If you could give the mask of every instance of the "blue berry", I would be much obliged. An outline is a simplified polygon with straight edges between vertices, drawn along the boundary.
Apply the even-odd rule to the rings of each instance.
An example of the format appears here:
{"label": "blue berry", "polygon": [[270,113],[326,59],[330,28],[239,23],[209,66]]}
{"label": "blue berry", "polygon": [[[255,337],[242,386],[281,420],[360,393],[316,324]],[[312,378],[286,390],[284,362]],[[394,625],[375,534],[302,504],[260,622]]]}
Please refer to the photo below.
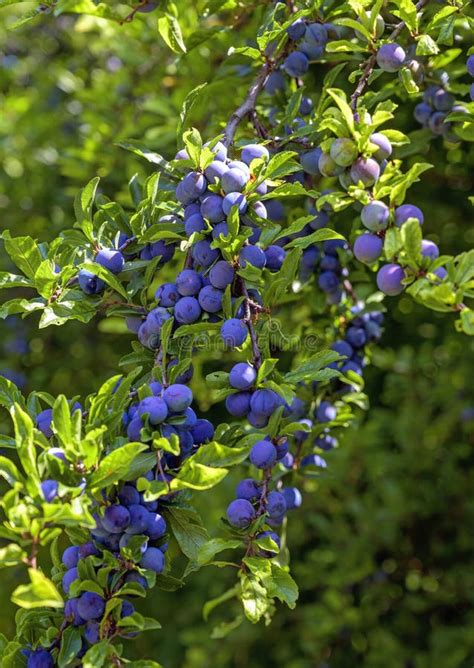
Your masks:
{"label": "blue berry", "polygon": [[130,522],[130,514],[127,508],[121,505],[118,504],[109,506],[105,509],[104,516],[100,519],[105,530],[113,534],[120,533],[127,528]]}
{"label": "blue berry", "polygon": [[77,566],[79,558],[79,546],[70,546],[65,549],[62,555],[62,562],[66,567],[67,569],[71,569]]}
{"label": "blue berry", "polygon": [[245,499],[249,501],[254,501],[260,498],[262,491],[261,487],[258,482],[251,478],[247,478],[240,481],[236,488],[236,497],[241,499]]}
{"label": "blue berry", "polygon": [[212,440],[214,436],[214,427],[211,422],[206,419],[198,419],[193,427],[192,426],[191,432],[193,439],[195,445],[200,445],[208,442]]}
{"label": "blue berry", "polygon": [[261,269],[265,268],[266,262],[266,257],[265,253],[262,249],[257,246],[249,244],[243,247],[240,252],[239,258],[241,267],[245,267],[248,262],[255,267]]}
{"label": "blue berry", "polygon": [[264,415],[262,416],[270,417],[281,404],[278,394],[272,390],[266,389],[258,389],[252,395],[250,401],[250,405],[252,412],[258,415]]}
{"label": "blue berry", "polygon": [[268,149],[264,146],[256,144],[250,144],[243,147],[241,157],[243,162],[249,165],[253,160],[258,159],[268,160],[270,158]]}
{"label": "blue berry", "polygon": [[77,606],[78,614],[86,621],[97,619],[101,617],[105,610],[105,601],[101,596],[94,592],[89,592],[87,591],[82,593],[79,598]]}
{"label": "blue berry", "polygon": [[115,249],[102,249],[96,254],[95,261],[102,266],[110,271],[114,274],[119,274],[123,269],[125,262],[124,257],[121,252]]}
{"label": "blue berry", "polygon": [[223,292],[211,285],[206,285],[208,286],[203,287],[199,293],[198,299],[199,303],[203,310],[209,313],[216,313],[221,310],[222,304]]}
{"label": "blue berry", "polygon": [[230,503],[227,509],[227,517],[230,524],[238,528],[245,528],[252,522],[255,516],[255,511],[251,503],[245,499],[236,499]]}
{"label": "blue berry", "polygon": [[157,548],[153,547],[149,547],[144,554],[140,562],[140,567],[151,570],[159,574],[164,570],[165,561],[164,556],[162,551]]}
{"label": "blue berry", "polygon": [[65,572],[62,578],[62,587],[65,593],[68,594],[70,589],[71,584],[79,578],[78,571],[77,567],[73,567]]}
{"label": "blue berry", "polygon": [[50,438],[54,435],[51,427],[52,421],[52,409],[45,409],[38,414],[36,418],[36,425],[40,432],[41,431],[46,438]]}
{"label": "blue berry", "polygon": [[309,65],[309,61],[307,56],[303,53],[299,51],[294,51],[288,55],[285,60],[282,67],[287,73],[290,77],[297,78],[301,77],[308,71]]}
{"label": "blue berry", "polygon": [[191,269],[185,269],[179,273],[176,279],[176,286],[179,293],[183,296],[192,296],[198,294],[198,293],[202,286],[202,276],[197,272]]}
{"label": "blue berry", "polygon": [[183,324],[191,324],[199,320],[201,313],[201,307],[198,300],[194,297],[182,297],[177,303],[174,310],[174,315],[178,323]]}
{"label": "blue berry", "polygon": [[155,297],[159,305],[166,308],[173,307],[179,299],[180,297],[177,287],[174,283],[165,283],[158,288],[155,294]]}
{"label": "blue berry", "polygon": [[283,262],[286,256],[286,251],[279,246],[275,245],[271,245],[265,250],[266,262],[266,268],[273,272],[277,272],[281,269]]}
{"label": "blue berry", "polygon": [[249,457],[250,461],[256,468],[263,469],[271,467],[276,462],[276,450],[274,446],[270,441],[264,440],[260,441],[257,441],[251,449]]}
{"label": "blue berry", "polygon": [[155,425],[164,421],[168,414],[167,406],[164,400],[160,397],[153,396],[151,397],[147,397],[140,401],[137,412],[141,417],[147,414],[150,424]]}
{"label": "blue berry", "polygon": [[254,367],[248,363],[242,362],[234,365],[230,371],[229,380],[230,385],[236,389],[241,390],[248,390],[254,383],[257,377],[257,373]]}
{"label": "blue berry", "polygon": [[282,493],[285,499],[286,505],[288,510],[297,508],[301,506],[302,502],[302,496],[299,490],[295,487],[286,487],[288,488],[283,488]]}
{"label": "blue berry", "polygon": [[405,278],[405,273],[401,266],[395,263],[387,264],[381,267],[377,273],[376,279],[379,290],[390,296],[394,296],[400,294],[403,290],[402,280]]}
{"label": "blue berry", "polygon": [[243,417],[247,416],[250,410],[250,393],[246,392],[238,392],[227,396],[225,403],[227,411],[234,417]]}
{"label": "blue berry", "polygon": [[233,348],[243,345],[248,335],[248,328],[242,320],[236,318],[232,318],[225,321],[221,328],[221,336],[226,346]]}
{"label": "blue berry", "polygon": [[46,502],[51,502],[57,497],[58,491],[58,482],[55,480],[49,479],[41,482],[41,488],[43,496]]}
{"label": "blue berry", "polygon": [[399,227],[410,218],[417,219],[421,226],[424,222],[424,216],[422,211],[417,206],[410,204],[403,204],[395,209],[395,224]]}
{"label": "blue berry", "polygon": [[104,281],[90,271],[81,268],[78,275],[78,279],[79,285],[85,294],[89,295],[93,295],[102,292],[105,286]]}
{"label": "blue berry", "polygon": [[223,290],[229,285],[233,282],[235,272],[231,264],[223,260],[221,260],[214,265],[211,269],[209,273],[209,279],[212,285],[216,288]]}
{"label": "blue berry", "polygon": [[335,419],[337,415],[336,409],[330,402],[326,401],[322,401],[319,405],[316,411],[316,419],[320,422],[329,422]]}
{"label": "blue berry", "polygon": [[280,517],[286,512],[287,508],[286,501],[284,495],[279,492],[275,491],[270,491],[267,496],[267,501],[266,510],[270,518],[276,518]]}
{"label": "blue berry", "polygon": [[166,388],[163,394],[163,398],[171,411],[176,412],[182,412],[192,404],[193,397],[192,391],[185,385],[175,383]]}

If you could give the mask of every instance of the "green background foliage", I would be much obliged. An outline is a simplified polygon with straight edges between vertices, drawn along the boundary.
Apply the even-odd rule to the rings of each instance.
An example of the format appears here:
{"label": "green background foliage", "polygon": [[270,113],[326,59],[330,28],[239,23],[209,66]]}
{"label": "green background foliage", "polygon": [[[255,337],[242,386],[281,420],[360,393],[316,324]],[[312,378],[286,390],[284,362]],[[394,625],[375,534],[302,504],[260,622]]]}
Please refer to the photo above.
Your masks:
{"label": "green background foliage", "polygon": [[[144,614],[155,614],[165,628],[142,636],[139,649],[130,642],[130,655],[156,657],[167,667],[203,668],[211,663],[220,667],[345,668],[349,666],[400,668],[468,668],[474,664],[474,534],[473,472],[474,412],[472,340],[455,333],[452,315],[446,317],[418,306],[406,295],[391,303],[383,338],[375,353],[365,387],[372,407],[328,457],[329,471],[305,495],[303,508],[293,514],[288,529],[293,573],[301,591],[299,606],[293,612],[280,607],[271,626],[243,624],[223,641],[220,636],[222,618],[231,621],[238,611],[230,609],[203,621],[202,603],[233,585],[232,574],[204,568],[182,590],[156,593],[140,608]],[[227,55],[239,30],[239,44],[251,43],[265,3],[227,1],[218,15],[205,16],[204,3],[176,2],[187,53],[173,53],[160,36],[156,15],[139,15],[123,25],[86,15],[45,14],[12,31],[8,27],[26,12],[19,4],[2,11],[0,30],[0,207],[1,227],[48,241],[73,222],[74,194],[93,176],[100,175],[102,193],[128,204],[128,180],[149,175],[152,167],[117,144],[133,138],[163,155],[172,157],[177,147],[177,131],[192,124],[209,137],[217,133],[249,83],[248,58]],[[70,321],[65,327],[36,331],[33,321],[0,322],[0,370],[12,369],[24,375],[27,389],[83,395],[115,373],[119,357],[129,350],[131,338],[118,320],[98,317],[87,325]],[[420,140],[415,157],[436,165],[413,188],[413,200],[424,210],[428,234],[448,253],[457,254],[473,246],[474,234],[467,196],[472,187],[474,155],[471,142],[447,149],[439,140]],[[230,477],[199,503],[206,527],[216,526],[233,493],[234,477]],[[7,601],[24,574],[14,570],[0,580],[0,628],[8,637],[14,634],[13,606]],[[222,352],[215,352],[212,363],[199,364],[193,387],[201,411],[209,408],[202,375],[222,366]],[[414,103],[407,99],[399,112],[399,127],[409,134],[418,130],[412,116]],[[187,93],[206,83],[184,120],[179,121]],[[211,417],[224,418],[220,403],[210,409]],[[117,4],[117,17],[125,17],[131,8]],[[303,314],[291,313],[296,328]],[[13,346],[23,336],[27,347]],[[9,269],[2,252],[2,269]],[[23,3],[28,11],[36,4]]]}

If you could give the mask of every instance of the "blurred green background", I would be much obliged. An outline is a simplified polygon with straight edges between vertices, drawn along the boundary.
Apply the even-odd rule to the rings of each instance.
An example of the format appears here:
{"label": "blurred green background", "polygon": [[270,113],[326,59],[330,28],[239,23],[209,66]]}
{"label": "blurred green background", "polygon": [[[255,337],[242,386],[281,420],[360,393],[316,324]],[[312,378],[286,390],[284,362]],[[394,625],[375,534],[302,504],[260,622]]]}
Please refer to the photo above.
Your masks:
{"label": "blurred green background", "polygon": [[[185,588],[175,593],[155,592],[148,602],[164,628],[141,639],[138,655],[159,659],[166,668],[230,668],[284,666],[288,668],[381,668],[472,668],[474,662],[474,440],[473,343],[454,331],[452,318],[427,311],[404,297],[391,301],[384,336],[366,378],[371,409],[328,457],[329,474],[306,492],[303,509],[291,515],[288,529],[293,571],[302,593],[296,611],[279,608],[271,626],[244,624],[226,639],[211,639],[213,625],[237,611],[218,608],[207,623],[202,618],[202,603],[233,585],[232,574],[207,568],[192,577]],[[48,241],[73,222],[72,201],[76,191],[95,175],[100,175],[102,192],[129,203],[127,182],[137,171],[142,176],[151,172],[150,166],[115,145],[132,137],[170,158],[176,150],[176,128],[184,97],[197,85],[208,82],[207,103],[194,106],[188,120],[209,137],[218,132],[249,80],[244,61],[225,57],[236,38],[229,25],[239,24],[239,45],[251,41],[261,11],[248,4],[208,19],[200,15],[200,5],[186,6],[183,29],[190,50],[179,58],[162,43],[151,13],[122,26],[90,17],[48,16],[10,32],[7,27],[16,17],[15,8],[1,11],[0,36],[0,228]],[[119,357],[129,350],[131,335],[118,333],[104,320],[38,331],[34,319],[0,321],[0,370],[30,389],[85,395],[116,370]],[[447,252],[458,253],[472,246],[474,234],[467,194],[472,187],[474,157],[468,145],[446,149],[438,139],[424,146],[425,158],[436,165],[413,189],[411,197],[425,212],[425,232]],[[233,493],[234,479],[213,490],[213,500],[200,499],[206,526],[213,528]],[[0,630],[13,636],[13,607],[6,601],[23,574],[12,572],[0,581]],[[406,131],[415,130],[410,101],[400,109],[400,127]],[[225,77],[233,71],[239,84],[230,96]],[[201,27],[212,28],[212,38],[201,42]],[[8,268],[2,252],[2,269]]]}

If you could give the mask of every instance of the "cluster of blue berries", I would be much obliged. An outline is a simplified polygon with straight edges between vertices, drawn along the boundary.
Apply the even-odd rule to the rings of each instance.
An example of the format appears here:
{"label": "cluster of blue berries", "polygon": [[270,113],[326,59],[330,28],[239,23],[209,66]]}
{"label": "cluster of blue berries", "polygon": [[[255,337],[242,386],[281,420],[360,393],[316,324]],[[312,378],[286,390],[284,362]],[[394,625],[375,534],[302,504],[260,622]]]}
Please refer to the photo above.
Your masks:
{"label": "cluster of blue berries", "polygon": [[283,71],[293,78],[299,78],[305,75],[309,68],[310,62],[319,60],[323,55],[325,50],[325,46],[330,37],[334,37],[337,33],[337,29],[335,25],[314,22],[306,23],[304,19],[300,18],[295,21],[288,27],[287,32],[289,39],[296,43],[297,48],[290,53],[286,58],[282,66]]}
{"label": "cluster of blue berries", "polygon": [[[373,200],[363,207],[361,213],[361,219],[363,226],[370,231],[365,232],[356,238],[353,248],[355,257],[360,261],[369,264],[377,262],[383,254],[383,241],[386,231],[391,224],[400,227],[410,219],[416,220],[420,226],[424,224],[424,216],[419,207],[407,203],[396,207],[392,213],[388,205],[379,200]],[[399,263],[389,263],[382,266],[378,269],[376,280],[379,289],[387,295],[392,296],[400,294],[404,288],[403,282],[406,277],[404,268]],[[439,257],[439,249],[434,242],[424,239],[421,245],[421,255],[425,259],[426,269],[430,269],[428,265]],[[441,281],[446,277],[447,273],[444,267],[436,267],[432,273]]]}
{"label": "cluster of blue berries", "polygon": [[425,91],[423,95],[423,101],[416,105],[414,112],[414,117],[424,128],[429,128],[434,135],[441,135],[449,140],[460,141],[452,132],[452,123],[446,120],[447,116],[451,113],[455,112],[462,113],[467,113],[467,109],[462,105],[456,104],[454,96],[442,86],[431,85]]}
{"label": "cluster of blue berries", "polygon": [[[95,527],[90,530],[90,541],[67,547],[62,556],[62,563],[66,570],[62,573],[62,587],[67,597],[65,608],[65,622],[83,629],[81,649],[78,658],[106,634],[130,636],[130,631],[120,620],[133,614],[135,610],[131,602],[125,599],[108,619],[106,630],[101,629],[101,622],[108,600],[117,595],[124,585],[134,583],[146,589],[151,585],[150,573],[161,574],[165,567],[166,537],[167,525],[162,513],[164,507],[176,494],[171,491],[161,496],[159,500],[147,501],[137,487],[137,480],[124,483],[100,503],[95,502]],[[141,398],[130,405],[123,414],[123,425],[130,440],[146,442],[159,435],[171,440],[175,438],[179,444],[179,454],[158,453],[161,461],[142,476],[148,482],[158,481],[170,483],[181,463],[203,444],[213,439],[214,428],[208,420],[198,419],[191,406],[193,396],[191,390],[180,382],[164,387],[157,381],[151,381],[148,385],[141,387],[138,393]],[[55,665],[53,657],[57,641],[49,649],[24,650],[30,668]],[[96,570],[103,566],[105,551],[114,558],[114,569],[109,573],[106,585],[90,588],[91,569]],[[36,426],[47,439],[54,438],[53,411],[48,408],[37,414]],[[60,487],[56,480],[49,478],[40,483],[45,502],[52,503],[58,498]],[[70,465],[65,450],[59,447],[50,447],[45,454]],[[70,402],[72,411],[83,408],[77,403]],[[188,381],[192,375],[192,369],[185,374]]]}
{"label": "cluster of blue berries", "polygon": [[[151,381],[148,386],[149,395],[132,404],[124,414],[123,423],[127,430],[128,438],[132,441],[148,442],[156,432],[162,437],[169,439],[176,438],[179,445],[179,456],[164,452],[163,459],[166,469],[176,469],[188,457],[203,444],[211,441],[214,435],[214,428],[211,422],[205,419],[199,419],[191,406],[193,395],[191,389],[186,385],[180,382],[174,383],[164,388],[159,381]],[[178,379],[188,383],[192,376],[192,366]]]}
{"label": "cluster of blue berries", "polygon": [[[313,418],[303,417],[311,413],[311,406],[299,399],[298,410],[299,422],[305,429],[296,430],[293,435],[297,452],[302,453],[298,459],[290,451],[281,462],[286,469],[303,469],[310,467],[324,469],[328,466],[322,455],[337,446],[338,441],[333,432],[333,425],[338,415],[337,397],[356,391],[355,387],[348,381],[353,373],[362,379],[367,360],[367,347],[380,339],[382,334],[383,314],[377,311],[362,313],[363,305],[362,301],[351,309],[351,319],[344,322],[344,336],[333,343],[331,348],[341,356],[341,360],[329,364],[328,368],[337,369],[342,375],[327,384],[319,395],[312,411]],[[318,392],[320,384],[312,383],[312,390]]]}
{"label": "cluster of blue berries", "polygon": [[[253,170],[254,161],[269,160],[268,149],[260,145],[250,145],[242,147],[241,160],[228,160],[226,147],[218,141],[212,148],[214,158],[203,171],[188,172],[176,187],[176,195],[184,210],[183,218],[186,235],[193,238],[188,265],[177,276],[175,281],[160,285],[156,292],[157,306],[150,311],[143,322],[138,322],[138,338],[145,347],[156,350],[160,344],[160,332],[165,322],[173,315],[176,327],[192,324],[203,319],[212,322],[220,321],[222,317],[222,306],[225,290],[229,287],[233,301],[242,296],[236,273],[237,268],[250,265],[259,270],[279,271],[287,254],[281,246],[271,245],[263,249],[257,244],[262,230],[255,225],[258,220],[267,218],[267,209],[257,196],[268,193],[266,181],[259,181]],[[239,221],[248,231],[248,238],[233,261],[225,260],[216,242],[221,236],[227,237],[229,233],[227,218],[235,210],[239,215]],[[241,302],[236,311],[236,317],[228,320],[223,326],[222,337],[227,346],[234,347],[242,345],[246,339],[247,329],[243,320],[246,314]],[[253,303],[257,304],[262,301],[258,291],[250,289],[249,295]],[[187,151],[183,149],[175,156],[178,161],[188,159]]]}

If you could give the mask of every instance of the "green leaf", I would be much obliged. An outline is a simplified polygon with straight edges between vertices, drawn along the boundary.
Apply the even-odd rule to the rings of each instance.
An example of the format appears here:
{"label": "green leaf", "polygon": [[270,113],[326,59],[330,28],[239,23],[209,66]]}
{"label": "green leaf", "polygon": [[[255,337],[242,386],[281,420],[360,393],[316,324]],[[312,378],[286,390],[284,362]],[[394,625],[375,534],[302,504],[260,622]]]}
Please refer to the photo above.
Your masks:
{"label": "green leaf", "polygon": [[12,260],[21,271],[30,279],[34,279],[35,274],[43,259],[39,250],[37,243],[30,236],[18,237],[12,238],[9,231],[4,231],[1,237],[3,239],[6,251]]}
{"label": "green leaf", "polygon": [[105,457],[100,463],[98,468],[92,475],[89,482],[91,490],[96,489],[100,489],[120,480],[127,474],[132,463],[136,459],[137,455],[147,449],[147,445],[136,442],[131,442],[113,451]]}
{"label": "green leaf", "polygon": [[82,643],[81,636],[81,632],[79,628],[72,626],[67,626],[61,636],[61,643],[58,658],[58,668],[66,668],[75,658],[81,648]]}
{"label": "green leaf", "polygon": [[172,15],[167,13],[158,19],[158,29],[161,36],[165,42],[174,53],[186,53],[186,47],[184,43],[180,26],[177,18]]}
{"label": "green leaf", "polygon": [[197,561],[200,549],[209,541],[209,536],[202,523],[200,516],[193,509],[177,508],[170,506],[164,512],[167,521],[183,553],[192,561]]}
{"label": "green leaf", "polygon": [[26,559],[27,555],[25,551],[18,545],[14,543],[12,543],[4,547],[0,548],[0,569],[8,567],[15,566],[21,563]]}
{"label": "green leaf", "polygon": [[16,444],[17,442],[17,451],[23,468],[28,477],[33,481],[39,483],[39,476],[36,465],[36,453],[33,436],[33,422],[30,416],[22,409],[17,402],[10,410],[14,425]]}
{"label": "green leaf", "polygon": [[209,489],[219,484],[228,473],[227,469],[210,467],[199,463],[193,458],[186,460],[177,476],[171,482],[171,489],[175,490],[188,488],[202,491]]}
{"label": "green leaf", "polygon": [[440,50],[438,46],[434,40],[428,34],[424,34],[419,37],[416,49],[416,55],[426,56],[427,55],[433,55],[438,54]]}
{"label": "green leaf", "polygon": [[40,295],[46,299],[49,299],[58,281],[58,274],[55,273],[55,265],[53,261],[49,260],[43,260],[35,273],[35,283],[36,289]]}
{"label": "green leaf", "polygon": [[179,139],[185,126],[187,119],[192,108],[199,97],[201,92],[208,85],[205,83],[197,86],[189,92],[184,101],[183,104],[176,130],[176,134]]}
{"label": "green leaf", "polygon": [[71,413],[69,403],[64,395],[59,395],[55,401],[53,408],[53,428],[62,443],[66,446],[71,445],[74,440],[74,435],[72,426]]}
{"label": "green leaf", "polygon": [[417,9],[415,3],[411,0],[397,0],[397,9],[392,10],[392,13],[402,19],[405,23],[408,28],[412,33],[418,31],[418,24]]}
{"label": "green leaf", "polygon": [[295,608],[296,602],[298,598],[298,588],[295,581],[287,571],[278,565],[272,562],[271,565],[271,576],[264,578],[263,583],[267,590],[269,596],[273,598],[277,598],[288,605],[291,609]]}
{"label": "green leaf", "polygon": [[266,589],[261,585],[256,577],[252,575],[244,575],[241,579],[241,590],[240,594],[244,609],[245,615],[252,623],[257,623],[267,611],[269,606]]}
{"label": "green leaf", "polygon": [[293,240],[286,245],[287,248],[297,248],[304,249],[316,243],[333,239],[345,239],[342,235],[329,228],[322,228],[314,232],[307,236],[298,238]]}
{"label": "green leaf", "polygon": [[418,220],[413,218],[414,219],[409,219],[401,226],[401,237],[403,244],[403,249],[407,258],[408,262],[416,268],[418,268],[422,260],[421,249],[422,234],[420,225]]}
{"label": "green leaf", "polygon": [[198,552],[197,562],[200,566],[209,563],[213,559],[216,554],[228,549],[235,549],[243,545],[242,540],[233,539],[213,538],[202,545]]}
{"label": "green leaf", "polygon": [[142,142],[131,139],[127,139],[116,143],[117,146],[129,151],[153,164],[160,166],[162,170],[170,174],[173,172],[172,168],[169,162],[159,154],[146,147]]}
{"label": "green leaf", "polygon": [[99,277],[126,300],[128,300],[127,292],[115,275],[103,266],[95,262],[88,261],[79,265],[80,268],[91,272]]}
{"label": "green leaf", "polygon": [[399,227],[391,227],[387,229],[384,240],[384,251],[387,259],[389,260],[393,258],[399,252],[403,244]]}
{"label": "green leaf", "polygon": [[314,355],[296,369],[285,374],[284,379],[286,382],[295,383],[305,380],[313,381],[318,379],[318,372],[322,370],[326,371],[325,367],[335,361],[339,361],[340,357],[335,351],[327,350],[323,350]]}
{"label": "green leaf", "polygon": [[8,379],[1,375],[0,376],[0,405],[4,406],[5,408],[9,409],[16,403],[22,403],[22,396],[20,391],[14,383]]}
{"label": "green leaf", "polygon": [[199,132],[196,128],[192,128],[183,133],[183,139],[189,158],[192,162],[194,167],[198,169],[200,162],[200,157],[202,149],[202,140]]}
{"label": "green leaf", "polygon": [[419,181],[419,176],[426,171],[432,168],[432,165],[428,163],[416,163],[401,177],[399,183],[389,188],[390,200],[392,204],[401,205],[405,198],[407,189],[411,187],[415,183]]}
{"label": "green leaf", "polygon": [[23,276],[7,272],[0,272],[0,289],[12,288],[17,287],[34,287],[34,281],[30,280]]}
{"label": "green leaf", "polygon": [[11,460],[4,456],[0,456],[0,476],[4,478],[11,487],[17,482],[24,483],[23,478],[16,466]]}
{"label": "green leaf", "polygon": [[89,181],[89,182],[77,195],[74,202],[74,209],[77,221],[80,225],[85,221],[92,222],[92,206],[96,195],[97,189],[100,179],[99,177],[95,177]]}
{"label": "green leaf", "polygon": [[226,467],[235,465],[245,460],[249,454],[250,446],[240,447],[230,447],[213,441],[202,446],[193,456],[193,461],[197,463],[212,467]]}
{"label": "green leaf", "polygon": [[474,336],[474,312],[468,308],[464,308],[460,314],[460,320],[462,331],[470,336]]}
{"label": "green leaf", "polygon": [[355,127],[354,124],[354,118],[352,110],[347,102],[346,95],[343,90],[332,88],[328,88],[327,92],[335,102],[340,110],[348,130],[350,134],[354,134]]}
{"label": "green leaf", "polygon": [[87,651],[82,660],[82,664],[83,668],[102,668],[105,664],[109,651],[109,640],[103,640],[98,643],[94,645]]}
{"label": "green leaf", "polygon": [[30,568],[28,571],[31,583],[27,585],[19,585],[14,591],[11,598],[12,602],[20,607],[28,609],[43,607],[63,608],[63,599],[53,583],[38,569]]}
{"label": "green leaf", "polygon": [[267,179],[277,179],[300,170],[301,168],[299,164],[293,159],[298,155],[293,151],[283,151],[276,154],[271,158],[263,172],[257,180],[257,185]]}

